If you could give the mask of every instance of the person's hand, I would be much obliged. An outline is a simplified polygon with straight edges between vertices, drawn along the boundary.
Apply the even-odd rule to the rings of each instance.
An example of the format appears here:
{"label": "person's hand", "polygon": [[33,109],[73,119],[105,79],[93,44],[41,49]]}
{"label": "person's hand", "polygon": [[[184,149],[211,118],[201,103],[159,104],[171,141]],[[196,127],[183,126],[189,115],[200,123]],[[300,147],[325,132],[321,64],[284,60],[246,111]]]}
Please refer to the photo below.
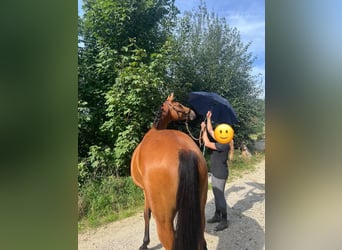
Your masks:
{"label": "person's hand", "polygon": [[207,116],[208,119],[210,119],[212,115],[212,112],[210,111],[208,111],[206,116]]}
{"label": "person's hand", "polygon": [[206,124],[203,122],[201,122],[201,131],[204,131],[206,127]]}

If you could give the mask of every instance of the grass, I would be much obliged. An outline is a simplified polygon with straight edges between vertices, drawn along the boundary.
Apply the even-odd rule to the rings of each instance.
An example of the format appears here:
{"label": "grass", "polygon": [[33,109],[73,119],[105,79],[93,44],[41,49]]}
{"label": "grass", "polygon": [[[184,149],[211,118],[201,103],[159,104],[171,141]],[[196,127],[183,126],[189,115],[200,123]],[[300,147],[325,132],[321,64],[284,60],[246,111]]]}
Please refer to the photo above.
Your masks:
{"label": "grass", "polygon": [[228,182],[232,181],[238,178],[240,178],[245,174],[254,171],[256,167],[256,164],[261,161],[265,157],[264,153],[259,153],[253,154],[251,158],[248,160],[241,157],[240,153],[235,153],[233,161],[230,164],[230,173]]}
{"label": "grass", "polygon": [[[242,158],[240,152],[235,151],[234,156],[233,162],[229,162],[229,177],[227,181],[227,183],[229,183],[237,179],[237,178],[241,178],[244,174],[254,171],[257,163],[264,159],[265,156],[264,153],[257,153],[252,155],[251,159],[247,160]],[[210,182],[207,189],[212,189],[212,186]]]}
{"label": "grass", "polygon": [[88,228],[93,228],[109,222],[115,221],[132,215],[139,211],[143,211],[143,203],[144,199],[142,190],[135,185],[130,177],[124,177],[116,178],[111,176],[103,179],[101,182],[93,183],[95,182],[90,182],[83,186],[79,191],[79,202],[78,207],[79,213],[78,230],[82,231]]}
{"label": "grass", "polygon": [[[88,183],[79,190],[79,202],[78,206],[79,212],[78,230],[81,232],[87,229],[97,227],[104,224],[128,217],[138,212],[143,211],[143,207],[144,199],[142,190],[135,185],[130,177],[124,177],[118,178],[112,177],[108,177],[97,183]],[[264,158],[264,154],[254,154],[250,160],[243,160],[237,151],[233,160],[230,164],[230,174],[228,180],[230,182],[243,176],[244,174],[255,170],[255,165]],[[209,189],[211,189],[211,185],[209,183]]]}

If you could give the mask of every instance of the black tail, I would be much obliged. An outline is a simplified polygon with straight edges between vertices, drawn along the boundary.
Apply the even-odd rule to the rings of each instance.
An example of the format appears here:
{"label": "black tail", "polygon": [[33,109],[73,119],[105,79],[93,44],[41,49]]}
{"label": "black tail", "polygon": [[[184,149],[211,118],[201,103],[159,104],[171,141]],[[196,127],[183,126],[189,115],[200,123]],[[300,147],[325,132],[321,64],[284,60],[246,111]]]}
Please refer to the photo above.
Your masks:
{"label": "black tail", "polygon": [[198,158],[196,154],[191,151],[181,151],[179,154],[179,186],[178,186],[176,206],[178,213],[175,234],[175,239],[173,245],[173,250],[197,250],[201,239],[201,213],[200,208],[199,185]]}

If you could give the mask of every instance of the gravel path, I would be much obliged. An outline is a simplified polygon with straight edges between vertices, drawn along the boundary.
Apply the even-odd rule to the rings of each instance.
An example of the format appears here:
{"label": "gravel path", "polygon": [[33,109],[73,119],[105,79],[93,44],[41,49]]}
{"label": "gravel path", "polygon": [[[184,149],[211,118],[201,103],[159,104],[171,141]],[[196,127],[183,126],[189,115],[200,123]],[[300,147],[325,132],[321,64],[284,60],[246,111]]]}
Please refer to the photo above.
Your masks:
{"label": "gravel path", "polygon": [[[228,211],[229,227],[221,232],[213,233],[212,230],[216,224],[207,224],[205,236],[207,243],[208,250],[219,250],[223,249],[232,250],[265,250],[265,160],[257,164],[256,170],[241,177],[227,184],[225,193],[228,204]],[[105,225],[101,227],[84,232],[78,235],[78,249],[81,250],[130,250],[138,249],[142,243],[144,227],[143,211],[134,216]],[[150,223],[150,235],[151,241],[149,245],[149,249],[164,249],[160,243],[157,234],[153,216]],[[214,203],[212,190],[209,190],[206,208],[206,218],[211,217],[214,212]]]}

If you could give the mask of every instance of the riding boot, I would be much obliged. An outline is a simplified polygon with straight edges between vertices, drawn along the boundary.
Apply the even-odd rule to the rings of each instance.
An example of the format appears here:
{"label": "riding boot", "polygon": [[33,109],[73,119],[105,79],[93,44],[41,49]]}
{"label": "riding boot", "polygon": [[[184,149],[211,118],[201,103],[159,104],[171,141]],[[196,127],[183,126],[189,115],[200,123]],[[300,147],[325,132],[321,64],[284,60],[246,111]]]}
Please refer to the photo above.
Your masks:
{"label": "riding boot", "polygon": [[213,223],[220,222],[221,220],[220,211],[218,210],[216,210],[214,216],[206,221],[208,222],[206,223]]}
{"label": "riding boot", "polygon": [[228,227],[227,213],[223,213],[221,217],[220,222],[214,229],[214,231],[217,231],[215,232],[223,230]]}

